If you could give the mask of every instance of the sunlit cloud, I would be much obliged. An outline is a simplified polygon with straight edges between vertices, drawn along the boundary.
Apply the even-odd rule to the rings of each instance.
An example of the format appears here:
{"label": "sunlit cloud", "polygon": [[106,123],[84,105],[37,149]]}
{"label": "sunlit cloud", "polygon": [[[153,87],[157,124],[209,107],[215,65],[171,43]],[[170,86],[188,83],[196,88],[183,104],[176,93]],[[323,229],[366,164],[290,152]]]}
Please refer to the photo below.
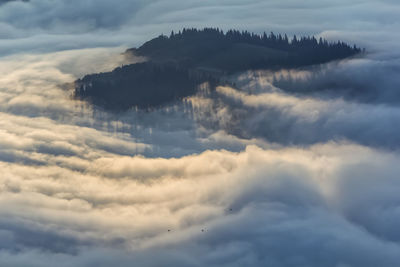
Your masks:
{"label": "sunlit cloud", "polygon": [[[399,5],[395,0],[341,1],[225,1],[63,1],[32,0],[0,2],[0,198],[0,266],[7,266],[230,266],[326,266],[330,267],[397,266],[400,261],[399,201],[400,180],[399,130],[400,112],[398,35],[397,37]],[[72,83],[87,74],[109,71],[118,66],[146,60],[142,58],[126,58],[124,51],[162,33],[166,34],[187,27],[217,26],[226,30],[232,28],[257,32],[272,31],[293,34],[314,34],[332,41],[339,39],[365,47],[368,52],[359,57],[308,68],[245,72],[227,77],[233,86],[220,86],[213,90],[201,90],[195,95],[162,108],[149,111],[133,110],[113,114],[72,97]]]}
{"label": "sunlit cloud", "polygon": [[[374,251],[369,259],[376,262],[385,257],[392,263],[398,260],[398,247],[387,245],[386,240],[397,243],[399,239],[393,233],[398,214],[392,213],[382,214],[389,198],[397,202],[396,188],[400,185],[396,179],[398,155],[381,153],[367,148],[352,145],[332,143],[304,149],[289,149],[267,150],[252,146],[239,153],[224,151],[208,151],[198,155],[172,159],[148,159],[141,157],[104,157],[87,165],[84,171],[76,171],[66,167],[45,165],[33,167],[11,163],[1,163],[3,172],[1,201],[2,227],[13,235],[7,250],[22,248],[41,248],[43,252],[59,250],[68,254],[82,247],[105,247],[111,249],[120,248],[135,254],[147,253],[153,250],[167,250],[171,245],[185,253],[186,242],[194,242],[193,260],[199,264],[218,264],[218,260],[230,256],[232,264],[237,265],[248,256],[252,265],[273,260],[285,264],[275,252],[268,254],[259,262],[264,249],[277,249],[274,244],[284,244],[290,251],[304,242],[303,238],[312,238],[314,242],[306,247],[311,250],[320,249],[326,237],[339,246],[349,246],[360,256],[365,251]],[[351,265],[370,264],[364,257],[348,257],[334,246],[323,248],[324,253],[329,253],[333,266],[341,260]],[[321,261],[305,251],[301,260],[310,265],[318,265]],[[221,245],[217,257],[194,255]],[[33,233],[39,233],[44,237],[57,241],[58,247],[38,241]],[[257,242],[259,247],[255,251],[240,245],[249,242]],[[315,232],[314,226],[321,224],[326,225]],[[382,220],[375,213],[384,215],[386,220]],[[20,237],[21,232],[32,237]],[[287,241],[288,234],[293,235],[291,241]],[[361,232],[358,227],[370,229]],[[363,188],[356,192],[350,188]],[[296,260],[289,255],[286,260]],[[250,237],[258,232],[259,237]],[[303,231],[310,231],[307,237]],[[240,254],[232,254],[231,249]],[[333,221],[337,226],[331,228]],[[385,198],[380,198],[385,191]]]}

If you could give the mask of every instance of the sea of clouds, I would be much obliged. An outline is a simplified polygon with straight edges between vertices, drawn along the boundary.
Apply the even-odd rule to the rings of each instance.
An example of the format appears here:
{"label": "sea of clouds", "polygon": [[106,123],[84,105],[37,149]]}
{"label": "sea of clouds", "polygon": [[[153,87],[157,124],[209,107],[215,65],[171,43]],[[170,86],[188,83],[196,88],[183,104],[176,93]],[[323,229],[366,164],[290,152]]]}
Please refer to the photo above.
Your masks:
{"label": "sea of clouds", "polygon": [[[113,1],[15,0],[0,3],[0,266],[83,266],[265,266],[392,267],[400,264],[400,140],[400,82],[399,23],[400,5],[396,0],[314,1],[234,1],[159,0],[143,1],[117,0]],[[340,39],[366,47],[367,53],[359,57],[314,67],[292,70],[246,72],[230,77],[236,87],[220,86],[213,92],[204,91],[181,102],[147,112],[132,110],[122,113],[110,113],[71,98],[71,82],[89,73],[107,71],[137,59],[126,59],[122,53],[127,47],[137,46],[152,37],[185,27],[202,27],[206,26],[246,29],[256,32],[271,31],[300,35],[313,34],[333,40]]]}

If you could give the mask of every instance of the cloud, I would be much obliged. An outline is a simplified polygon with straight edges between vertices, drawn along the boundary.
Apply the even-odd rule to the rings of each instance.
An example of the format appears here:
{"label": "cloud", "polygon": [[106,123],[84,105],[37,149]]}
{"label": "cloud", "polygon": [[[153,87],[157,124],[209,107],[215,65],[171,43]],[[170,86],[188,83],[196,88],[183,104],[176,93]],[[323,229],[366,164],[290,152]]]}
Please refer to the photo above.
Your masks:
{"label": "cloud", "polygon": [[171,1],[157,0],[146,1],[138,0],[133,1],[123,0],[112,1],[58,1],[37,0],[24,3],[17,1],[10,2],[0,8],[1,21],[0,26],[0,36],[2,40],[0,47],[0,55],[30,51],[55,51],[68,49],[107,46],[138,46],[145,41],[162,33],[168,34],[173,30],[177,31],[185,27],[202,27],[217,26],[226,30],[233,28],[257,32],[270,31],[301,35],[306,34],[320,35],[332,40],[340,39],[358,44],[371,50],[385,51],[387,47],[395,48],[399,40],[393,34],[398,27],[396,20],[399,7],[397,2],[372,0],[351,2],[345,1],[309,1],[301,3],[292,0],[280,1],[201,1],[193,0],[189,1],[175,0]]}
{"label": "cloud", "polygon": [[283,144],[308,144],[333,140],[348,140],[370,146],[392,149],[398,149],[399,144],[395,138],[397,129],[395,125],[399,118],[399,103],[398,76],[399,62],[396,56],[390,58],[380,55],[366,55],[362,58],[356,58],[298,70],[289,70],[248,72],[232,78],[237,88],[217,87],[218,97],[214,104],[203,105],[199,107],[205,112],[216,114],[215,123],[226,131],[246,138],[261,137],[270,142],[275,142]]}
{"label": "cloud", "polygon": [[249,72],[234,78],[237,89],[226,87],[218,87],[215,94],[192,98],[198,121],[206,124],[212,121],[215,128],[222,129],[231,134],[245,138],[262,138],[268,142],[273,142],[286,145],[291,144],[303,145],[332,140],[348,140],[366,145],[391,149],[398,149],[396,121],[400,119],[397,84],[396,65],[385,63],[380,64],[375,61],[357,59],[326,66],[320,68],[300,71],[292,70],[282,70],[278,72]]}
{"label": "cloud", "polygon": [[[111,262],[119,266],[156,266],[167,263],[176,266],[321,266],[392,266],[399,261],[399,235],[396,227],[398,194],[398,153],[350,143],[332,142],[338,134],[360,143],[382,139],[396,145],[390,120],[397,120],[397,106],[359,103],[347,100],[288,94],[269,82],[273,75],[255,76],[251,73],[238,77],[240,90],[221,86],[213,95],[200,94],[179,104],[150,112],[131,111],[123,114],[109,114],[70,99],[68,91],[63,90],[56,85],[70,82],[90,68],[94,71],[106,70],[124,62],[123,57],[115,57],[121,50],[89,49],[36,55],[16,55],[6,58],[0,66],[4,75],[0,81],[3,97],[0,128],[0,204],[0,264],[8,266],[52,266],[60,261],[67,266],[109,266]],[[386,122],[387,134],[367,134],[364,140],[359,136],[363,129],[382,126]],[[293,72],[298,79],[309,79],[310,71]],[[250,138],[246,138],[227,126],[238,125],[234,130],[246,130]],[[291,140],[300,140],[303,147],[293,146]],[[271,133],[279,133],[282,139],[273,139]],[[266,121],[278,123],[266,129]],[[321,126],[322,120],[335,122]],[[380,117],[372,123],[368,121],[374,116]],[[370,119],[359,122],[363,116]],[[245,121],[237,120],[245,115]]]}
{"label": "cloud", "polygon": [[[398,58],[397,16],[400,5],[395,1],[278,1],[163,1],[63,1],[34,0],[30,1],[9,1],[0,5],[0,73],[0,266],[247,266],[395,266],[400,262],[399,201],[399,129]],[[210,94],[201,93],[180,103],[149,112],[133,110],[125,113],[111,114],[71,98],[67,84],[88,73],[107,71],[130,62],[121,54],[126,48],[138,45],[159,34],[194,26],[217,26],[224,29],[237,28],[259,32],[272,30],[292,34],[316,34],[332,40],[340,39],[366,47],[368,53],[362,57],[304,69],[250,72],[231,77],[237,88],[221,87]]]}
{"label": "cloud", "polygon": [[[22,5],[21,3],[13,2],[3,7],[1,12],[4,16],[5,21],[17,28],[21,28],[26,27],[36,29],[50,30],[50,32],[58,32],[61,28],[63,33],[68,32],[76,32],[76,33],[88,31],[98,28],[110,28],[117,27],[124,23],[130,17],[135,15],[134,11],[139,9],[144,2],[142,1],[119,1],[117,5],[108,1],[51,1],[40,0],[36,1],[31,1]],[[119,14],[117,17],[115,14]]]}
{"label": "cloud", "polygon": [[[101,258],[110,258],[120,246],[123,255],[119,260],[132,263],[133,255],[151,266],[148,256],[157,252],[155,261],[172,261],[177,266],[231,266],[272,264],[276,266],[296,266],[300,264],[307,266],[375,266],[391,266],[398,261],[399,247],[395,224],[399,215],[395,212],[384,212],[397,208],[389,204],[398,201],[396,172],[399,155],[377,151],[355,145],[330,143],[305,149],[296,148],[265,150],[250,145],[244,152],[209,151],[196,155],[173,159],[151,159],[140,157],[127,158],[116,156],[95,162],[83,172],[48,166],[34,167],[5,163],[1,166],[4,175],[1,202],[2,228],[11,239],[3,249],[4,255],[20,248],[19,260],[33,252],[43,256],[33,256],[33,263],[46,255],[51,258],[66,257],[76,261],[75,266],[85,266],[85,261],[91,254],[107,249]],[[64,255],[47,254],[59,249]],[[8,257],[1,257],[4,265]]]}
{"label": "cloud", "polygon": [[6,3],[14,1],[29,2],[29,0],[1,0],[0,2],[0,6],[2,4],[6,4]]}
{"label": "cloud", "polygon": [[[276,86],[288,92],[309,95],[316,97],[335,98],[344,98],[351,101],[358,101],[364,103],[372,103],[393,105],[398,106],[400,98],[399,91],[396,86],[400,83],[397,73],[400,68],[400,62],[398,58],[394,57],[390,59],[379,59],[373,58],[360,58],[342,62],[327,65],[308,70],[306,77],[297,76],[294,72],[290,72],[286,75],[275,74],[274,79],[270,79]],[[259,77],[268,76],[261,73]]]}

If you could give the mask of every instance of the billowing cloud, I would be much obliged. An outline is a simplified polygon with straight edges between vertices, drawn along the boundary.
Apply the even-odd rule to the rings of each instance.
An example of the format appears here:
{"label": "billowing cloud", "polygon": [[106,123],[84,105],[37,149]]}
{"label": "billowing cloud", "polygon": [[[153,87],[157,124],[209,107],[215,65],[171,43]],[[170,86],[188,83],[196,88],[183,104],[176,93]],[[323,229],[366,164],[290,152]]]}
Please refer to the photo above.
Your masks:
{"label": "billowing cloud", "polygon": [[[247,138],[255,136],[264,138],[268,141],[286,144],[311,144],[317,142],[326,142],[330,140],[351,140],[355,142],[372,146],[391,148],[398,148],[399,144],[396,137],[398,133],[395,123],[400,120],[400,110],[398,106],[363,104],[345,101],[341,99],[322,99],[307,97],[298,97],[286,94],[279,90],[253,94],[227,87],[218,87],[217,92],[223,96],[222,100],[213,105],[204,107],[203,113],[214,111],[216,115],[215,121],[217,127],[221,127],[228,132]],[[270,84],[266,87],[274,88]]]}
{"label": "billowing cloud", "polygon": [[[400,155],[380,152],[354,145],[330,143],[305,149],[292,149],[264,150],[250,145],[244,152],[209,151],[196,155],[173,159],[111,156],[94,161],[82,172],[63,167],[17,165],[12,163],[2,163],[2,214],[8,214],[0,219],[4,235],[9,241],[2,245],[3,256],[18,250],[22,257],[34,263],[47,255],[52,259],[66,258],[77,266],[87,266],[96,263],[96,259],[87,259],[93,253],[100,254],[103,249],[110,251],[99,258],[112,257],[118,247],[123,255],[115,260],[118,265],[137,257],[151,266],[163,261],[173,261],[178,266],[240,266],[245,263],[251,267],[272,263],[276,266],[318,266],[322,264],[329,266],[391,266],[399,261],[399,237],[396,226],[399,214],[391,211],[399,200],[397,192],[399,188],[396,165]],[[1,257],[2,265],[13,261],[8,257]],[[146,258],[153,253],[157,253],[154,259]]]}
{"label": "billowing cloud", "polygon": [[[269,264],[273,266],[392,266],[399,261],[400,239],[396,226],[399,182],[397,176],[400,157],[397,153],[373,148],[335,140],[337,136],[359,143],[383,139],[391,145],[398,144],[392,135],[397,129],[390,124],[397,120],[397,105],[380,105],[304,95],[289,94],[272,84],[274,74],[255,75],[251,72],[237,77],[239,88],[219,87],[213,95],[200,94],[179,104],[150,112],[130,111],[123,114],[109,114],[71,99],[68,91],[57,86],[70,82],[93,66],[87,64],[95,61],[99,72],[125,62],[118,51],[92,49],[80,51],[68,51],[43,55],[10,56],[1,66],[4,76],[1,81],[2,92],[0,169],[1,173],[0,264],[10,266],[50,266],[63,261],[65,266],[108,266],[112,263],[121,266],[158,266],[166,263],[177,266],[257,266]],[[305,81],[311,77],[307,70],[290,74]],[[364,133],[365,129],[385,127],[386,132]],[[362,122],[361,117],[380,116],[375,120]],[[294,140],[301,140],[302,147],[293,146]],[[290,75],[282,70],[279,75]]]}
{"label": "billowing cloud", "polygon": [[[331,267],[396,266],[400,263],[399,198],[400,180],[399,130],[397,126],[400,119],[399,97],[398,22],[399,4],[393,0],[341,1],[211,1],[156,0],[148,1],[64,1],[32,0],[28,1],[2,1],[0,7],[0,233],[0,266],[7,266],[274,266],[326,266]],[[71,98],[70,83],[88,73],[108,71],[120,65],[143,60],[139,58],[126,58],[121,54],[126,48],[137,45],[156,35],[191,26],[217,26],[224,29],[235,28],[259,32],[272,30],[294,34],[316,34],[332,40],[341,39],[367,48],[367,53],[358,58],[303,69],[248,72],[229,77],[236,87],[219,87],[213,92],[202,92],[181,102],[151,111],[132,110],[122,113],[110,113]]]}

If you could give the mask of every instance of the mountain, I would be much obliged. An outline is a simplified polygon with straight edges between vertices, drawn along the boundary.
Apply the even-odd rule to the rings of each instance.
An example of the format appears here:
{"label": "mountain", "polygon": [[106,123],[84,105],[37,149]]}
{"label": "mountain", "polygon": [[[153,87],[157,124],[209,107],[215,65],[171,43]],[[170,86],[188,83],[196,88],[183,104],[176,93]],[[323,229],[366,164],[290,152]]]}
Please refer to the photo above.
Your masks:
{"label": "mountain", "polygon": [[146,57],[153,61],[161,62],[172,61],[184,62],[192,67],[203,68],[216,69],[230,73],[234,72],[245,71],[251,69],[264,69],[288,67],[292,68],[309,65],[325,63],[334,60],[346,58],[360,52],[359,48],[350,46],[342,42],[333,43],[329,43],[321,38],[318,40],[314,37],[303,37],[299,39],[295,36],[291,42],[287,36],[277,35],[273,34],[275,33],[259,35],[253,33],[231,30],[225,33],[217,29],[208,28],[203,30],[191,29],[186,29],[176,34],[173,31],[169,37],[162,35],[147,42],[138,48],[129,49],[128,52],[140,56]]}
{"label": "mountain", "polygon": [[202,83],[207,82],[213,87],[219,83],[224,75],[250,70],[263,69],[293,68],[324,63],[349,57],[361,52],[360,48],[346,44],[342,42],[329,43],[321,38],[318,40],[314,37],[304,37],[298,38],[294,36],[291,40],[285,35],[271,33],[259,35],[253,33],[231,30],[225,33],[218,29],[206,28],[201,30],[193,29],[184,29],[178,33],[172,32],[169,37],[162,35],[147,42],[138,48],[127,49],[126,53],[147,58],[147,62],[128,65],[116,69],[111,72],[88,75],[76,81],[74,94],[76,98],[84,99],[108,109],[115,110],[125,110],[133,107],[148,108],[159,106],[195,94],[198,86]]}
{"label": "mountain", "polygon": [[198,85],[205,82],[216,85],[217,79],[205,72],[195,71],[172,62],[168,62],[161,64],[150,62],[143,62],[119,67],[111,72],[88,75],[81,79],[75,82],[75,96],[79,98],[88,100],[92,103],[111,110],[125,110],[132,107],[147,108],[158,106],[195,94]]}

